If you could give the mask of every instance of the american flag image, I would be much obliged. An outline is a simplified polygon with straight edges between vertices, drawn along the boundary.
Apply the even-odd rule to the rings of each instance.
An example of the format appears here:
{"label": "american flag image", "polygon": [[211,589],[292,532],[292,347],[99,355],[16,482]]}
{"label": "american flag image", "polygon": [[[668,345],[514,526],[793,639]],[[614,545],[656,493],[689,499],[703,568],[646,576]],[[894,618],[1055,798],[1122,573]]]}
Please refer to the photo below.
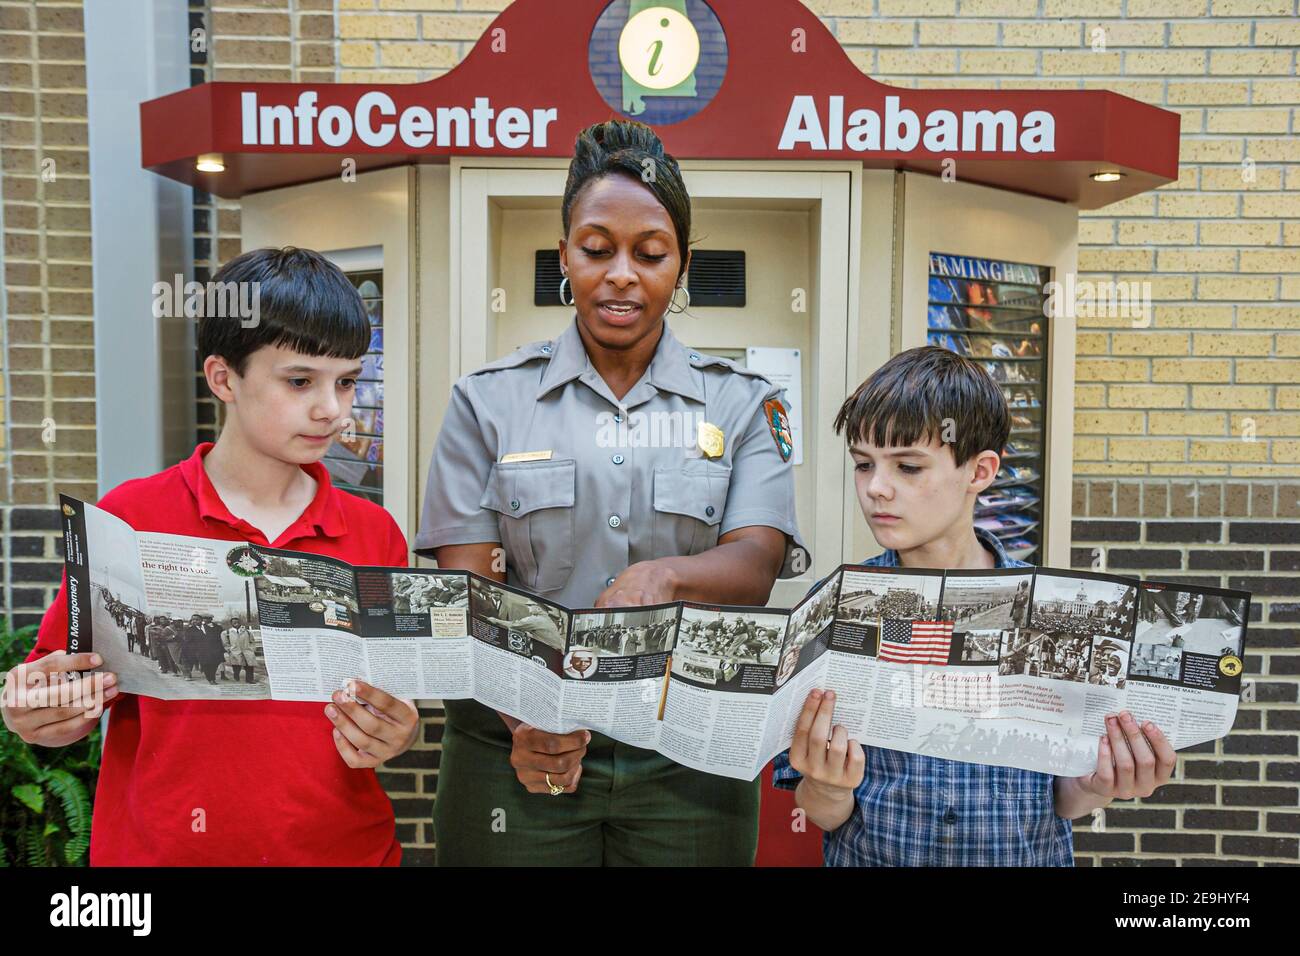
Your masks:
{"label": "american flag image", "polygon": [[953,621],[915,621],[886,619],[883,623],[879,656],[879,660],[916,664],[947,664],[954,626]]}

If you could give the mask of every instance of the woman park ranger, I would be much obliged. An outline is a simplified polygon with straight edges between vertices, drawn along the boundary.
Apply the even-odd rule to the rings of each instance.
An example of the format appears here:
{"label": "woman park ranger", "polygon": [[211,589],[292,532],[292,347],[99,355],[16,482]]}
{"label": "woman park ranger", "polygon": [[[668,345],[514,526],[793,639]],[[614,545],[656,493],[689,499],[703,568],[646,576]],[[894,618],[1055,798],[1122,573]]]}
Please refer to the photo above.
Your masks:
{"label": "woman park ranger", "polygon": [[[686,310],[691,208],[678,165],[649,127],[629,120],[591,126],[579,135],[563,198],[560,299],[575,310],[575,320],[558,338],[528,345],[456,382],[434,452],[416,549],[445,568],[467,569],[573,607],[619,607],[687,600],[738,605],[764,605],[775,580],[807,570],[809,559],[796,527],[788,429],[778,390],[758,374],[680,344],[664,316]],[[693,771],[652,752],[586,730],[550,735],[472,701],[448,701],[434,818],[439,864],[640,865],[750,865],[757,849],[758,784]]]}

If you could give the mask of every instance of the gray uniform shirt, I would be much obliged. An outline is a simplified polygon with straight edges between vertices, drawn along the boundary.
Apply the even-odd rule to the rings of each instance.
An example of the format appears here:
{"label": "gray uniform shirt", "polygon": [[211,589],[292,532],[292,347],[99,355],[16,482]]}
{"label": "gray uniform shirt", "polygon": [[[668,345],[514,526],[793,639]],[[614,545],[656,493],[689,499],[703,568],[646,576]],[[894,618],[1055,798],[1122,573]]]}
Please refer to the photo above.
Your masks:
{"label": "gray uniform shirt", "polygon": [[[775,528],[787,535],[783,578],[811,568],[811,561],[797,530],[792,467],[781,455],[763,404],[782,393],[765,378],[725,359],[693,351],[678,342],[666,324],[646,375],[619,401],[591,364],[575,322],[558,338],[525,346],[455,383],[429,471],[416,552],[427,556],[444,545],[497,542],[505,549],[508,583],[534,591],[570,607],[587,607],[628,565],[657,558],[698,554],[716,545],[719,536],[737,528],[759,525]],[[700,422],[716,426],[725,436],[722,456],[705,458],[696,441]],[[502,462],[507,455],[550,451],[550,460]]]}

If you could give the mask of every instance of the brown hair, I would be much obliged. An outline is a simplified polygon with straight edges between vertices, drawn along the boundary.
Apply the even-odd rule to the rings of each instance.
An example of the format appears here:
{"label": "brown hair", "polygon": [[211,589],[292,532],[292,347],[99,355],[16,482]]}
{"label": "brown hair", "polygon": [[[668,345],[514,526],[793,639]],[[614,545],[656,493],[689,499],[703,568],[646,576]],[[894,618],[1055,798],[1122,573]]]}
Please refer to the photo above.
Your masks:
{"label": "brown hair", "polygon": [[835,432],[844,434],[847,442],[866,441],[879,447],[898,447],[944,439],[946,431],[954,437],[948,444],[959,466],[986,449],[1001,455],[1010,433],[1010,414],[1003,392],[984,368],[970,359],[935,345],[906,350],[892,357],[857,388],[842,405],[834,421]]}

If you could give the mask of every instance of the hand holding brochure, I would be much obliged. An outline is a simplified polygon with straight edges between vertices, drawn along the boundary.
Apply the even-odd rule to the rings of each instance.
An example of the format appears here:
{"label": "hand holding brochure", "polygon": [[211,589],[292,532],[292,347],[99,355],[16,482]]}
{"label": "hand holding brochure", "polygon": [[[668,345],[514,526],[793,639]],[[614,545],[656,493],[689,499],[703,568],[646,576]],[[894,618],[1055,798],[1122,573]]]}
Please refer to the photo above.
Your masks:
{"label": "hand holding brochure", "polygon": [[1250,595],[1240,591],[1141,581],[1107,574],[1035,568],[980,571],[841,566],[791,610],[680,603],[631,608],[571,609],[467,572],[416,568],[356,567],[329,557],[229,541],[140,532],[105,511],[63,496],[69,615],[68,650],[99,652],[125,692],[170,699],[325,700],[349,678],[360,678],[399,697],[475,700],[552,733],[588,728],[709,773],[752,780],[772,757],[789,746],[795,722],[811,688],[836,691],[835,721],[865,745],[1070,776],[1093,770],[1105,715],[1123,709],[1155,722],[1178,749],[1225,736],[1233,725],[1239,693]]}

